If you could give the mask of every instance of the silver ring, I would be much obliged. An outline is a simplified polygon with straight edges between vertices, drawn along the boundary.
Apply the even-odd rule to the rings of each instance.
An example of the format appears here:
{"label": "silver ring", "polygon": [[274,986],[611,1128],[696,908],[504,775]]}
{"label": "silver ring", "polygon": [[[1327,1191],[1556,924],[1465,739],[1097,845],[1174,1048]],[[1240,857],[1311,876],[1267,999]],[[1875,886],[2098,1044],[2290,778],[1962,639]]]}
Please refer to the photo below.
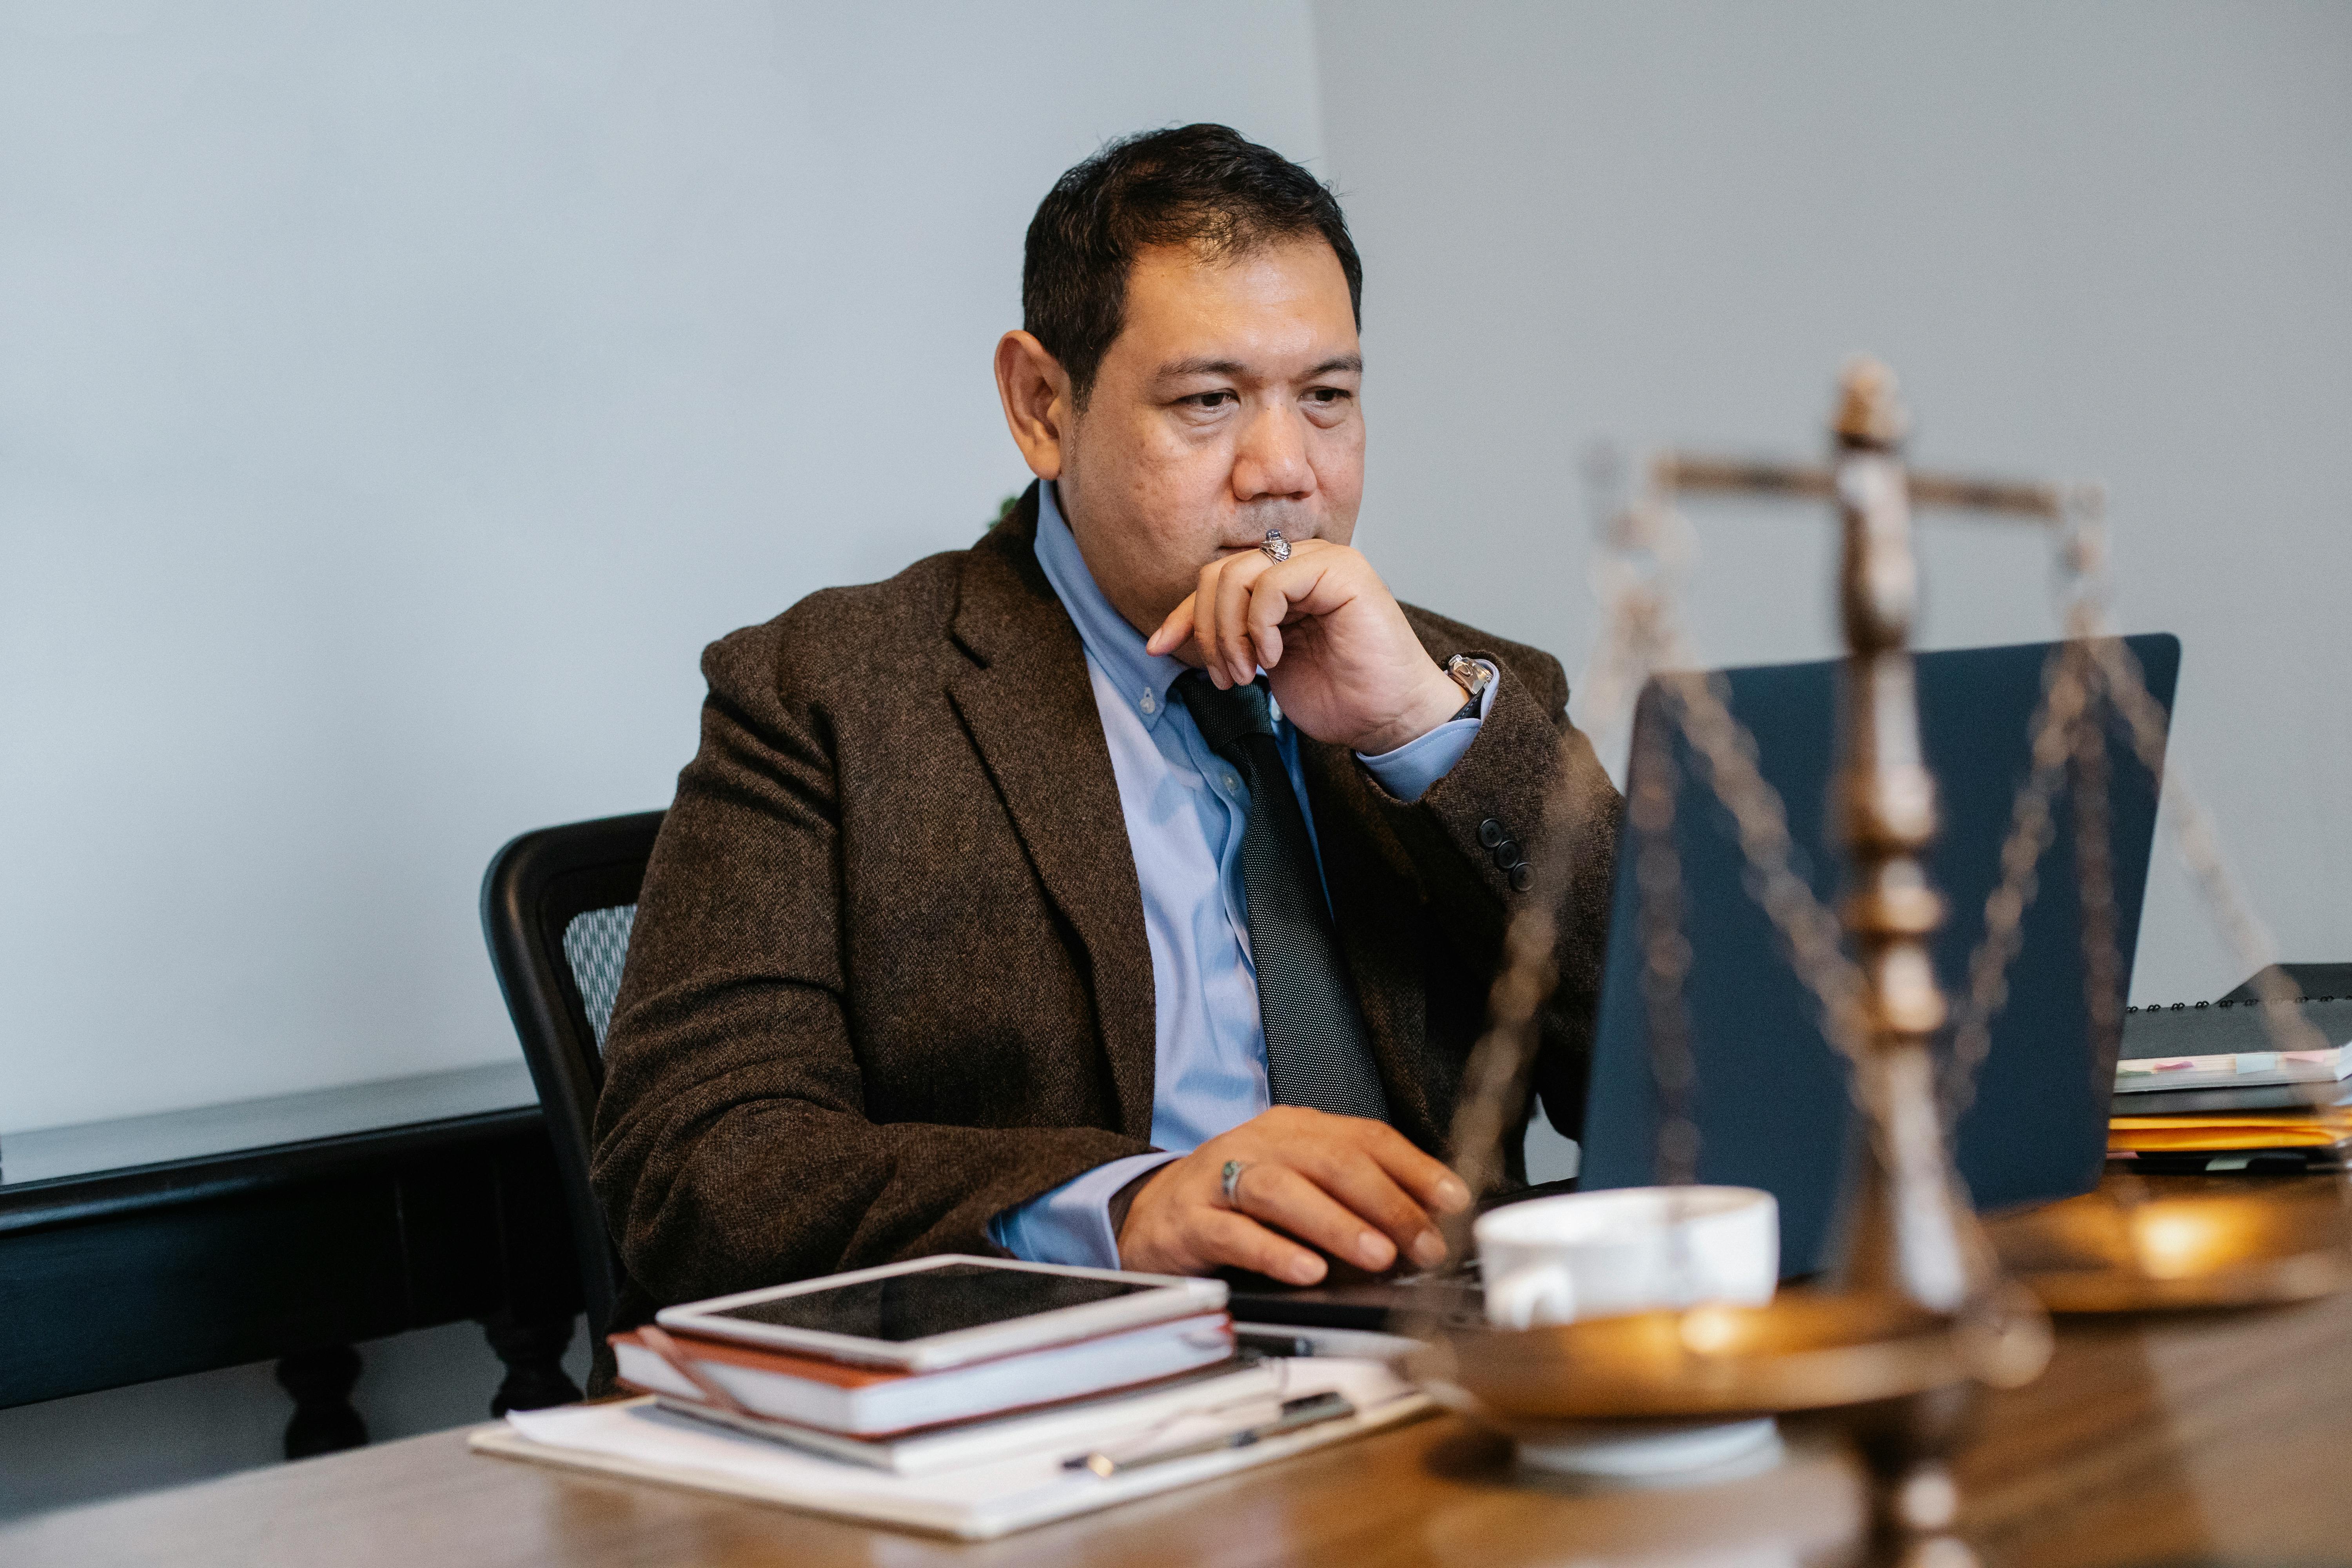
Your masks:
{"label": "silver ring", "polygon": [[1292,553],[1292,547],[1278,530],[1269,530],[1265,533],[1265,541],[1260,547],[1262,552],[1274,562],[1279,563],[1286,561]]}
{"label": "silver ring", "polygon": [[1221,1187],[1226,1205],[1239,1213],[1238,1188],[1242,1176],[1250,1166],[1249,1163],[1239,1160],[1229,1160],[1223,1163],[1221,1175]]}

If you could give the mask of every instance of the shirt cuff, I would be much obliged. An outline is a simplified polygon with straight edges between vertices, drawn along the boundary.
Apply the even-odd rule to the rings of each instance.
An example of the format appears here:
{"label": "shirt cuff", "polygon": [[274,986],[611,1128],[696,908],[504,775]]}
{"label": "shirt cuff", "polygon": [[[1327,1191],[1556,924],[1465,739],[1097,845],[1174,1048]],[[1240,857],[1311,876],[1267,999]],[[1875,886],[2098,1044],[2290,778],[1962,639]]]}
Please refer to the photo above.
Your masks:
{"label": "shirt cuff", "polygon": [[1179,1153],[1157,1151],[1114,1161],[1092,1169],[1054,1189],[994,1215],[988,1226],[990,1238],[1024,1261],[1116,1269],[1120,1267],[1117,1243],[1107,1212],[1110,1202],[1125,1185],[1145,1173],[1182,1156]]}
{"label": "shirt cuff", "polygon": [[1488,660],[1474,660],[1492,677],[1481,693],[1479,709],[1475,717],[1451,720],[1400,747],[1374,757],[1357,752],[1358,758],[1389,794],[1408,804],[1418,800],[1433,784],[1445,775],[1468,750],[1490,710],[1500,684],[1499,669]]}

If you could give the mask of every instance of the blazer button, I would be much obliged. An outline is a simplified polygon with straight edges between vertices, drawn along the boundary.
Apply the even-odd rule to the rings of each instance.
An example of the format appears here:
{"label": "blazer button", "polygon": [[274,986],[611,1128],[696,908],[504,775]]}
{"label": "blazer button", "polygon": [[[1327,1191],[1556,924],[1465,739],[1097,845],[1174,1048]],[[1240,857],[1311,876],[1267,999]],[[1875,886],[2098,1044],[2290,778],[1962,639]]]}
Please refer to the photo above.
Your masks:
{"label": "blazer button", "polygon": [[1522,861],[1509,868],[1509,883],[1515,891],[1525,892],[1531,887],[1534,875],[1531,864]]}
{"label": "blazer button", "polygon": [[1507,833],[1498,820],[1490,817],[1483,821],[1478,826],[1478,838],[1482,847],[1492,849],[1507,838]]}
{"label": "blazer button", "polygon": [[1520,847],[1512,839],[1506,838],[1492,848],[1493,859],[1498,869],[1507,871],[1521,860]]}

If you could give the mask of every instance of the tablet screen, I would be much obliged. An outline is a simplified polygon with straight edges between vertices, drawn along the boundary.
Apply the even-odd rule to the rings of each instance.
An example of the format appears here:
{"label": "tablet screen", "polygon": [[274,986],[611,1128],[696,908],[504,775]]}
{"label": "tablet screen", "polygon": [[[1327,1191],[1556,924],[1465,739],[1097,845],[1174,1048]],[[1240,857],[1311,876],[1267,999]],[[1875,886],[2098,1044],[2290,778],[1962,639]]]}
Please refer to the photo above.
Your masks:
{"label": "tablet screen", "polygon": [[774,1298],[709,1313],[711,1318],[897,1342],[918,1340],[1161,1289],[1160,1285],[1082,1278],[958,1263]]}

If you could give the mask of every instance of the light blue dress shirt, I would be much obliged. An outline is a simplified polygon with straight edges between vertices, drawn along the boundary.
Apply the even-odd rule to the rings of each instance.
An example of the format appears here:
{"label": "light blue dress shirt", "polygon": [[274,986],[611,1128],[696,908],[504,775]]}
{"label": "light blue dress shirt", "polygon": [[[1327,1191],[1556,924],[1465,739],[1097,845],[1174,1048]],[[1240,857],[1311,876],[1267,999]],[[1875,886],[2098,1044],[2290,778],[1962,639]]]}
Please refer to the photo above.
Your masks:
{"label": "light blue dress shirt", "polygon": [[[1239,774],[1208,748],[1181,700],[1171,702],[1170,687],[1187,667],[1172,657],[1154,657],[1097,585],[1058,505],[1054,484],[1042,483],[1035,548],[1039,564],[1080,632],[1139,879],[1154,983],[1156,1071],[1151,1141],[1155,1152],[1110,1162],[993,1217],[990,1236],[1020,1258],[1116,1268],[1118,1252],[1107,1211],[1110,1199],[1133,1178],[1260,1114],[1269,1106],[1264,1037],[1248,933],[1241,853],[1250,799]],[[1488,683],[1478,716],[1451,721],[1393,752],[1360,759],[1391,795],[1415,801],[1466,752],[1493,701],[1496,684]],[[1277,743],[1313,835],[1295,730],[1276,708]]]}

